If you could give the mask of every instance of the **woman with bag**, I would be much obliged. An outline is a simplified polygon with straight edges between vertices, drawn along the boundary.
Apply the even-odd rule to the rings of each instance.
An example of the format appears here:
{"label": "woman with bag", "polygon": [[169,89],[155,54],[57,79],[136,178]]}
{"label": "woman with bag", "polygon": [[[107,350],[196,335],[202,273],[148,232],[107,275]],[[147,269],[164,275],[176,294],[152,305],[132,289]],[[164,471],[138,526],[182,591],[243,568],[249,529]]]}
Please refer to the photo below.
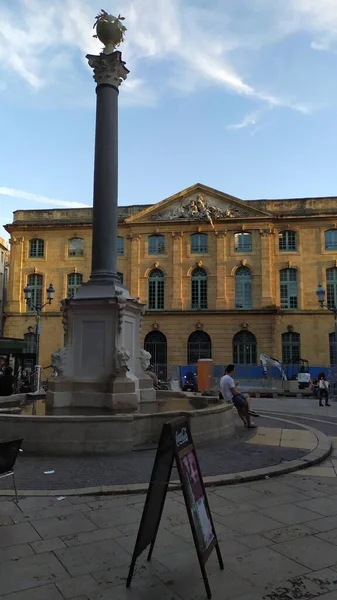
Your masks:
{"label": "woman with bag", "polygon": [[327,380],[324,372],[323,372],[318,375],[319,386],[319,406],[323,406],[323,401],[322,403],[323,397],[325,400],[325,406],[331,406],[329,403],[329,384]]}

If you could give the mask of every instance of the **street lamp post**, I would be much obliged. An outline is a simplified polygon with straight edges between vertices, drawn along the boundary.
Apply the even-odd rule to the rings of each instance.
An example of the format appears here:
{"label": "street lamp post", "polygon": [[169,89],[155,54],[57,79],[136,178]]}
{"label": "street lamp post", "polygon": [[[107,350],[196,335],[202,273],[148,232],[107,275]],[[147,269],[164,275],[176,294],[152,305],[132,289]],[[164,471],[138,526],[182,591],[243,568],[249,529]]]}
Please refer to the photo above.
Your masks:
{"label": "street lamp post", "polygon": [[319,283],[316,293],[317,298],[318,302],[322,308],[326,308],[327,309],[334,314],[334,346],[335,350],[334,355],[334,361],[330,361],[336,364],[331,364],[332,369],[334,367],[332,374],[333,376],[334,390],[333,388],[334,396],[336,396],[336,375],[335,371],[337,366],[337,308],[335,305],[331,307],[325,304],[325,291],[322,285]]}
{"label": "street lamp post", "polygon": [[41,379],[41,368],[39,364],[40,335],[40,322],[41,312],[44,307],[51,304],[54,298],[55,290],[51,282],[49,286],[46,290],[47,296],[47,301],[43,304],[38,302],[34,303],[32,300],[32,289],[28,284],[24,289],[24,295],[26,302],[28,308],[34,312],[36,321],[35,334],[35,344],[36,364],[37,374],[35,388],[37,389],[34,391],[39,391],[40,387]]}

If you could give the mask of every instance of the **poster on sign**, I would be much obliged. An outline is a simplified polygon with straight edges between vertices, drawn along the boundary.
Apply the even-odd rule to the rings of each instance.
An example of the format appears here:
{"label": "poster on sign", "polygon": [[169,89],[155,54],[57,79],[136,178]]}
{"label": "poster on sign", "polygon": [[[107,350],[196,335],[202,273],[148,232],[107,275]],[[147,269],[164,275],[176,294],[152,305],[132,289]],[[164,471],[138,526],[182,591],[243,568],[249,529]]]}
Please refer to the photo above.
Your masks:
{"label": "poster on sign", "polygon": [[150,560],[153,552],[168,489],[174,461],[176,463],[195,546],[208,598],[211,598],[211,592],[205,567],[206,563],[214,548],[216,551],[220,568],[224,568],[220,550],[196,452],[187,418],[178,418],[164,425],[162,429],[143,512],[126,585],[130,586],[137,558],[149,546],[148,560]]}

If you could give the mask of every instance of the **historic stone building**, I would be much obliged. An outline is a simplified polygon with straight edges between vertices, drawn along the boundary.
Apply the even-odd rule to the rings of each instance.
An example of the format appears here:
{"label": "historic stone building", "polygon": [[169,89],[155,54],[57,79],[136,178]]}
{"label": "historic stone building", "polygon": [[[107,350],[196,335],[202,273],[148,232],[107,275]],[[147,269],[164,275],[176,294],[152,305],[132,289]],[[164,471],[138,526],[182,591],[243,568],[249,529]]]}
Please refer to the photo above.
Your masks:
{"label": "historic stone building", "polygon": [[8,275],[9,252],[9,248],[6,240],[0,237],[0,338],[3,333],[4,311],[4,307],[6,302],[6,291]]}
{"label": "historic stone building", "polygon": [[[215,363],[259,364],[259,353],[267,353],[287,363],[301,356],[314,365],[329,365],[334,346],[334,319],[332,313],[319,307],[315,293],[318,283],[322,283],[327,290],[327,305],[334,306],[337,295],[337,198],[318,198],[244,201],[200,184],[196,184],[155,205],[119,207],[118,270],[131,295],[146,305],[142,337],[158,368],[166,376],[174,365],[194,364],[199,357],[212,357]],[[11,237],[11,263],[5,321],[5,336],[21,338],[35,322],[34,315],[26,308],[23,291],[27,283],[32,287],[34,302],[45,302],[47,285],[52,282],[56,291],[54,303],[43,310],[41,322],[41,364],[49,366],[51,353],[63,345],[63,332],[59,308],[62,298],[73,295],[90,274],[92,210],[85,209],[21,210],[14,212],[14,222],[5,226]]]}

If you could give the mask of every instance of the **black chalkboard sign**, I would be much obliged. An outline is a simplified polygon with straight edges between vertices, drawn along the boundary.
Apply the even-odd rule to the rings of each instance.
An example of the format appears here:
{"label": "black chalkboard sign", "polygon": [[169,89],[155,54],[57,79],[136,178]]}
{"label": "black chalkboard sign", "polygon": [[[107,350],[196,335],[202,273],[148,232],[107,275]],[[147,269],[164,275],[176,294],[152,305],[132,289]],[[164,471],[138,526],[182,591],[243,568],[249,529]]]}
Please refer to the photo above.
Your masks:
{"label": "black chalkboard sign", "polygon": [[162,429],[139,529],[126,585],[130,586],[137,558],[149,546],[148,560],[151,559],[158,531],[167,493],[174,461],[176,462],[194,542],[208,598],[211,598],[211,592],[205,568],[205,564],[215,547],[220,567],[224,568],[220,550],[197,456],[191,434],[187,418],[178,418],[164,425]]}

